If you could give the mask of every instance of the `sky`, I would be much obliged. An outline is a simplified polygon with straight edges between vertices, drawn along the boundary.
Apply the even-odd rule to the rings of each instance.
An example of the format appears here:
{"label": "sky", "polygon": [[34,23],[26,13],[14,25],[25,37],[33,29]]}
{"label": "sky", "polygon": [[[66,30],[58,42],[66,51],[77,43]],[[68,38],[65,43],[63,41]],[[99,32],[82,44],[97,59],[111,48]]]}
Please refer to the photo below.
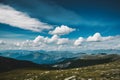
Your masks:
{"label": "sky", "polygon": [[54,50],[63,51],[77,51],[86,50],[107,49],[120,49],[120,0],[0,0],[0,50],[16,50],[20,49],[25,50],[43,50],[50,51]]}

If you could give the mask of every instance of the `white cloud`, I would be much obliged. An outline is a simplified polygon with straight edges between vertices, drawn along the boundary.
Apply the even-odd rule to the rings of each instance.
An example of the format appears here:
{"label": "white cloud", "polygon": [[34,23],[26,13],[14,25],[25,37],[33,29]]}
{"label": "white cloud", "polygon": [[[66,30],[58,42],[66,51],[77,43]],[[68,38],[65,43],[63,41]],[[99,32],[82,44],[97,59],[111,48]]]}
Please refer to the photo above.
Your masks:
{"label": "white cloud", "polygon": [[66,44],[70,43],[69,42],[69,39],[67,38],[61,38],[60,40],[59,38],[57,44],[61,45]]}
{"label": "white cloud", "polygon": [[20,46],[22,45],[18,42],[17,42],[15,43],[14,44],[14,45],[19,47]]}
{"label": "white cloud", "polygon": [[2,40],[0,40],[0,45],[4,45],[6,43]]}
{"label": "white cloud", "polygon": [[48,43],[54,43],[60,45],[66,44],[70,41],[69,40],[68,38],[60,38],[59,36],[55,35],[53,35],[48,41]]}
{"label": "white cloud", "polygon": [[7,24],[11,26],[16,27],[27,30],[31,30],[34,31],[39,32],[45,29],[48,30],[52,28],[52,27],[47,24],[42,22],[35,18],[31,18],[30,16],[25,13],[18,11],[11,7],[11,6],[0,4],[0,23]]}
{"label": "white cloud", "polygon": [[[120,36],[110,36],[113,38],[109,38],[109,35],[108,37],[104,37],[100,36],[102,37],[101,41],[97,42],[99,41],[87,41],[87,38],[79,37],[79,38],[75,40],[67,38],[63,38],[57,35],[53,35],[52,37],[48,37],[40,36],[40,35],[35,38],[36,39],[30,40],[21,41],[13,40],[3,40],[2,39],[0,43],[3,43],[3,41],[5,42],[5,45],[0,45],[0,50],[11,49],[19,49],[34,50],[44,50],[48,51],[53,50],[68,51],[76,51],[74,52],[78,51],[89,50],[104,49],[119,49],[120,47]],[[101,35],[96,34],[99,36]]]}
{"label": "white cloud", "polygon": [[44,37],[39,35],[40,36],[38,36],[32,41],[35,43],[41,42],[45,42],[46,37],[45,39]]}
{"label": "white cloud", "polygon": [[56,43],[58,41],[59,37],[58,35],[53,35],[48,41],[48,43]]}
{"label": "white cloud", "polygon": [[67,26],[61,25],[63,26],[57,27],[52,31],[49,31],[49,34],[58,35],[62,35],[69,34],[69,33],[74,31],[76,30]]}
{"label": "white cloud", "polygon": [[112,36],[102,37],[100,33],[96,33],[92,36],[89,36],[87,39],[87,41],[94,41],[92,42],[96,41],[94,42],[98,41],[102,41],[107,40],[114,38]]}
{"label": "white cloud", "polygon": [[83,37],[79,37],[76,41],[75,39],[74,45],[79,46],[81,45],[84,40],[84,38]]}
{"label": "white cloud", "polygon": [[61,45],[66,44],[70,41],[69,40],[68,38],[60,38],[59,36],[55,35],[54,35],[50,38],[42,36],[40,36],[40,35],[36,37],[33,41],[33,43],[37,43],[35,44],[40,43],[48,44],[55,45]]}

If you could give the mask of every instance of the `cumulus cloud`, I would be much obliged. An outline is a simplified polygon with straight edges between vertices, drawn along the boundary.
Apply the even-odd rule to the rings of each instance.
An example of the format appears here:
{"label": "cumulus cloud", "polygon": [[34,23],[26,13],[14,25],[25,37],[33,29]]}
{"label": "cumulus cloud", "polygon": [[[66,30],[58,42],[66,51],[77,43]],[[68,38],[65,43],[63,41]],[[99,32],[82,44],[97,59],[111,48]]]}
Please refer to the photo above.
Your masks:
{"label": "cumulus cloud", "polygon": [[89,36],[87,39],[87,41],[94,41],[92,42],[96,41],[94,42],[98,41],[102,41],[107,40],[114,38],[112,36],[102,37],[100,33],[96,32],[98,33],[95,33],[93,36]]}
{"label": "cumulus cloud", "polygon": [[84,38],[83,37],[79,37],[76,41],[75,39],[74,45],[76,46],[80,46],[84,40]]}
{"label": "cumulus cloud", "polygon": [[54,35],[50,37],[45,37],[40,35],[36,37],[34,38],[36,39],[30,40],[21,41],[13,40],[4,40],[0,41],[0,44],[3,44],[5,41],[5,45],[0,45],[0,50],[9,49],[20,49],[35,50],[44,50],[48,51],[51,50],[49,51],[54,50],[59,50],[63,51],[61,50],[68,51],[76,51],[89,50],[104,49],[119,49],[120,47],[120,36],[113,36],[109,37],[111,36],[103,37],[99,34],[101,33],[96,33],[91,37],[95,36],[93,37],[97,37],[97,39],[96,40],[88,41],[86,40],[90,37],[86,38],[80,37],[78,39],[74,40],[75,39],[64,38],[57,35]]}
{"label": "cumulus cloud", "polygon": [[28,15],[26,13],[15,10],[14,8],[8,5],[0,4],[0,23],[7,24],[13,27],[21,28],[22,29],[34,31],[39,32],[43,30],[48,30],[52,28],[51,26],[47,24],[42,22],[35,18],[32,18]]}
{"label": "cumulus cloud", "polygon": [[6,43],[2,40],[0,40],[0,45],[4,45]]}
{"label": "cumulus cloud", "polygon": [[56,43],[58,41],[59,37],[58,35],[53,35],[48,41],[48,43]]}
{"label": "cumulus cloud", "polygon": [[69,39],[67,38],[61,38],[60,40],[59,38],[57,44],[61,45],[66,44],[70,43],[69,42]]}
{"label": "cumulus cloud", "polygon": [[68,38],[60,38],[59,36],[55,35],[54,35],[50,38],[42,36],[41,37],[40,35],[36,37],[33,41],[33,43],[42,43],[46,44],[57,45],[55,44],[60,45],[66,44],[70,41],[69,40]]}
{"label": "cumulus cloud", "polygon": [[35,43],[41,42],[45,42],[46,41],[46,37],[45,39],[44,37],[39,35],[40,36],[38,36],[32,41]]}
{"label": "cumulus cloud", "polygon": [[[49,51],[54,50],[58,50],[63,51],[61,50],[65,51],[63,50],[68,51],[75,51],[76,53],[76,51],[80,52],[78,51],[90,50],[105,49],[119,49],[120,40],[119,42],[120,37],[112,36],[115,38],[111,39],[98,42],[97,41],[93,42],[89,41],[86,41],[86,39],[82,37],[77,38],[79,39],[73,40],[66,38],[61,38],[56,35],[53,36],[49,38],[47,37],[43,37],[44,40],[37,40],[39,41],[35,42],[33,41],[39,37],[37,37],[33,40],[27,40],[19,43],[17,47],[15,46],[14,48],[11,44],[12,48],[13,49],[18,48],[22,49],[35,50],[41,50],[39,49],[48,51],[51,50]],[[0,46],[1,48],[4,46]],[[7,48],[9,47],[4,47]],[[40,39],[40,37],[38,38]]]}
{"label": "cumulus cloud", "polygon": [[64,25],[60,26],[59,28],[59,26],[54,29],[53,31],[49,31],[49,34],[56,35],[62,35],[69,34],[71,32],[75,31],[75,29],[69,27]]}

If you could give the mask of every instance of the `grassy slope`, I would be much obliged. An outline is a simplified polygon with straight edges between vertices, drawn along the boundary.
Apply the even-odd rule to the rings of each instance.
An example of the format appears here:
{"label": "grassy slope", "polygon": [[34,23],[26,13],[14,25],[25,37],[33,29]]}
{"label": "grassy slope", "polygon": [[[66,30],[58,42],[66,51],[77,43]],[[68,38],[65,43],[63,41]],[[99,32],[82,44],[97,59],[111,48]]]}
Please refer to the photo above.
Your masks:
{"label": "grassy slope", "polygon": [[0,73],[0,80],[69,80],[65,78],[69,78],[72,77],[74,78],[70,80],[120,80],[120,61],[116,61],[114,62],[103,64],[93,66],[78,68],[71,69],[61,70],[53,70],[49,71],[47,70],[31,69],[22,69],[10,71],[8,72]]}

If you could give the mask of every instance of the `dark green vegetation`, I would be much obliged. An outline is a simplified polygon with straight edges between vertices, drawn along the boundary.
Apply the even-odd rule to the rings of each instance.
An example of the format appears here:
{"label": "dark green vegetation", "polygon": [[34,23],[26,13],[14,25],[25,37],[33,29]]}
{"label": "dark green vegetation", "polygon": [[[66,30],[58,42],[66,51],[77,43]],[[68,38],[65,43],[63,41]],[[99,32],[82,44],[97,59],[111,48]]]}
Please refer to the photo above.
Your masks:
{"label": "dark green vegetation", "polygon": [[[51,70],[45,69],[39,68],[34,66],[30,67],[29,66],[15,69],[7,72],[4,72],[0,73],[0,80],[119,80],[120,78],[120,59],[118,55],[109,55],[102,57],[93,56],[91,57],[95,57],[91,59],[90,58],[90,55],[88,59],[88,55],[86,59],[86,57],[84,57],[84,60],[92,60],[96,60],[95,58],[100,59],[102,60],[106,59],[110,59],[111,62],[102,63],[98,64],[100,63],[90,66],[92,65],[87,65],[86,67],[72,68],[56,70],[52,69]],[[77,60],[69,59],[72,60],[70,61],[74,63],[76,62],[73,62]],[[81,59],[76,59],[79,60]],[[63,61],[66,62],[68,61]],[[61,63],[63,63],[62,61]],[[7,66],[9,66],[8,64]],[[40,65],[38,66],[40,67]]]}
{"label": "dark green vegetation", "polygon": [[[28,61],[22,60],[18,60],[11,58],[4,57],[0,56],[0,72],[4,72],[9,71],[16,69],[29,68],[33,68],[46,69],[49,67],[50,66],[43,65],[39,65],[35,63]],[[47,67],[47,68],[46,68],[46,67]]]}

